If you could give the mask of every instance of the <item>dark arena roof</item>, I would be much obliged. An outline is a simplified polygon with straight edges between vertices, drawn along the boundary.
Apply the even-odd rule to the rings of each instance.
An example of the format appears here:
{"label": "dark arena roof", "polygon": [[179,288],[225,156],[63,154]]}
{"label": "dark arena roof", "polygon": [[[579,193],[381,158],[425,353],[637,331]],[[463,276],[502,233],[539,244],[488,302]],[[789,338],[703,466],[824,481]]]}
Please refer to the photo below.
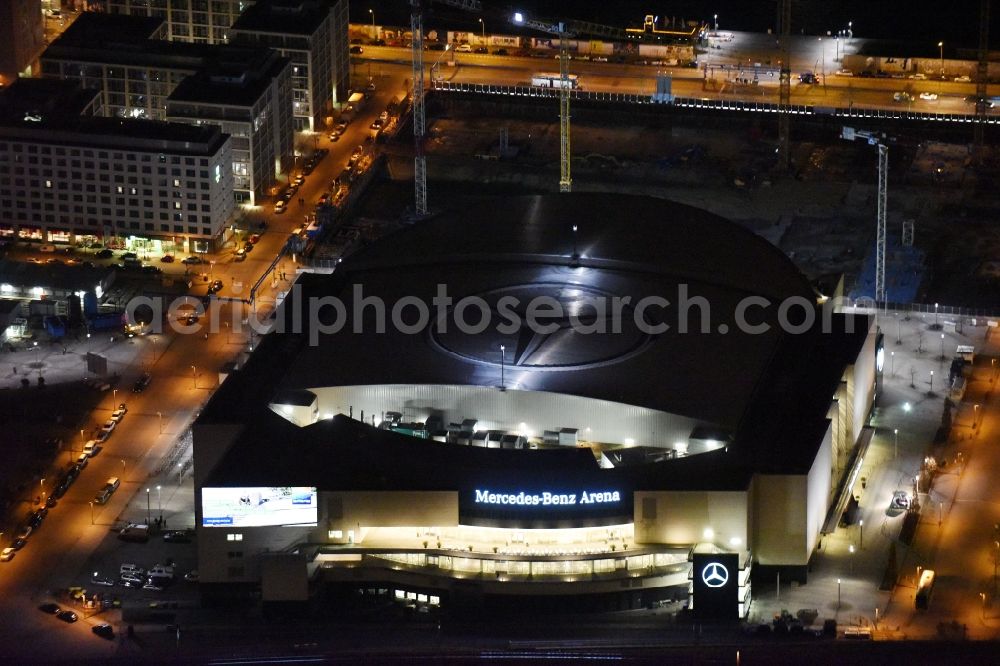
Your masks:
{"label": "dark arena roof", "polygon": [[[633,488],[745,488],[753,471],[804,473],[812,463],[827,425],[827,410],[847,365],[854,362],[868,334],[868,317],[833,316],[833,333],[821,333],[819,323],[796,334],[781,332],[778,304],[795,298],[787,318],[795,325],[816,297],[805,278],[779,250],[748,230],[702,210],[654,198],[583,193],[481,199],[398,231],[347,259],[333,275],[303,275],[277,318],[292,332],[298,306],[301,332],[270,333],[243,370],[228,378],[203,411],[198,424],[244,424],[243,431],[205,485],[251,485],[275,482],[345,489],[445,489],[455,487],[470,468],[535,474],[619,477]],[[686,416],[730,433],[728,448],[672,460],[600,470],[590,452],[485,449],[416,439],[376,429],[343,416],[300,428],[266,408],[280,393],[320,387],[382,384],[499,387],[502,344],[507,390],[542,391],[610,401]],[[493,318],[484,331],[459,331],[454,307],[434,308],[442,284],[453,301],[477,295]],[[528,318],[525,302],[540,297],[559,306],[563,314],[537,318],[550,329],[541,333],[523,325],[501,330],[504,297],[522,323]],[[309,298],[335,297],[344,303],[345,326],[326,334],[307,321]],[[400,332],[389,320],[392,306],[406,296],[430,306],[430,320],[415,333]],[[353,316],[359,284],[365,298],[377,296],[386,303],[386,331],[379,334],[373,305],[358,319]],[[620,319],[594,309],[601,299],[623,303]],[[766,325],[769,330],[752,334],[737,326],[742,306],[748,323]],[[330,306],[318,318],[325,325],[333,325],[338,313]],[[404,323],[416,322],[416,307],[402,310]],[[275,447],[296,447],[295,455],[274,456]],[[477,323],[479,308],[468,308],[464,321]],[[668,324],[666,332],[650,330],[654,324]],[[666,298],[665,307],[649,297]]]}

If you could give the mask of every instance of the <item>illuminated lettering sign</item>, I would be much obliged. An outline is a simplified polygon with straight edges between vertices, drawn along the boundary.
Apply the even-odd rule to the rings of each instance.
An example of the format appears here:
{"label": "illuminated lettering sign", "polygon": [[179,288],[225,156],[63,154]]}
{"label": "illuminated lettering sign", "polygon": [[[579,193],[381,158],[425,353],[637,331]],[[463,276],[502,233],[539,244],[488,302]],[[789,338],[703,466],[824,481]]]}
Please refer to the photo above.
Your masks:
{"label": "illuminated lettering sign", "polygon": [[502,506],[563,506],[613,504],[621,501],[621,495],[619,491],[583,491],[579,493],[554,493],[550,492],[532,493],[526,493],[522,491],[517,493],[507,493],[495,492],[488,489],[475,489],[475,503]]}

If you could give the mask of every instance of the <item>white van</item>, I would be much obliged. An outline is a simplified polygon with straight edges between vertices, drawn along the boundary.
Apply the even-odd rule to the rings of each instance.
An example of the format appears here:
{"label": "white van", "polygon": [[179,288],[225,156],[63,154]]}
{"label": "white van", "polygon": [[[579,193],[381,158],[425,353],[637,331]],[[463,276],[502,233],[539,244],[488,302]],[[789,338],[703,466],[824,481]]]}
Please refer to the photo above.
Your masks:
{"label": "white van", "polygon": [[151,577],[157,576],[158,577],[164,577],[172,579],[174,576],[174,567],[157,564],[148,571],[148,575]]}
{"label": "white van", "polygon": [[467,44],[462,44],[456,47],[455,51],[461,53],[471,53],[472,49],[471,45]]}
{"label": "white van", "polygon": [[145,570],[133,563],[123,563],[120,567],[120,576],[129,575],[139,577],[141,577],[145,574]]}

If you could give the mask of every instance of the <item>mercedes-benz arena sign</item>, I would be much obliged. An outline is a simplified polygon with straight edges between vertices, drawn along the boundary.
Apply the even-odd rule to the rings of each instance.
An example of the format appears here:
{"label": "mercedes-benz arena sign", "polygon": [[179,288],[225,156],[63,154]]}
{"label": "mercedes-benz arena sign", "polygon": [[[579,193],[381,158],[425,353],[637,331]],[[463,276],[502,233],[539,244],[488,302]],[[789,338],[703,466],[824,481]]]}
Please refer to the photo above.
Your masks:
{"label": "mercedes-benz arena sign", "polygon": [[693,611],[696,618],[725,620],[739,618],[739,556],[735,554],[695,554],[693,560],[693,576],[694,588]]}

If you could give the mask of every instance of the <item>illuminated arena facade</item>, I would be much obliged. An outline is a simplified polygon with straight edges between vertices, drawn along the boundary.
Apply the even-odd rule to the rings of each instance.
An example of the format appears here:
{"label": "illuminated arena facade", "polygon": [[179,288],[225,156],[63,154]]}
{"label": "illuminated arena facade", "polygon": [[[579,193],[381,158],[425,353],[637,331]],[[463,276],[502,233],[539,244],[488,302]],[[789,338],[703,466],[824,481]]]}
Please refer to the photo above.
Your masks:
{"label": "illuminated arena facade", "polygon": [[[773,571],[802,582],[818,542],[842,512],[876,395],[880,342],[870,317],[833,311],[780,250],[743,228],[699,209],[645,197],[577,194],[476,199],[385,237],[349,258],[331,275],[303,274],[277,313],[283,331],[270,332],[242,368],[229,375],[193,426],[200,582],[208,599],[260,594],[267,603],[296,603],[325,594],[344,607],[387,602],[417,611],[536,607],[633,608],[680,597],[703,617],[743,617],[752,602],[752,577]],[[343,308],[311,306],[336,300]]]}

